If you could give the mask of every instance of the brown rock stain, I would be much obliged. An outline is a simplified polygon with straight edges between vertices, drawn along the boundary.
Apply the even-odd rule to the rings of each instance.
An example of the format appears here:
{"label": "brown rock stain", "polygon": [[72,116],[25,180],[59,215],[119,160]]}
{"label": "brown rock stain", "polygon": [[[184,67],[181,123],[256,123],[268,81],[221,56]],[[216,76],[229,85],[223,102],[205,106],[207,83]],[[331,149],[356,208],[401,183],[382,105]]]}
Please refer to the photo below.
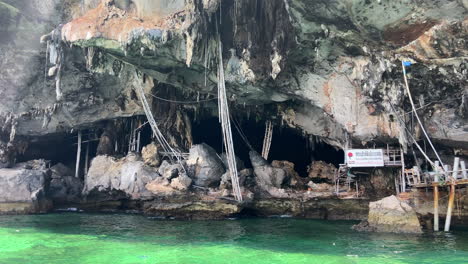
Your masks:
{"label": "brown rock stain", "polygon": [[401,22],[394,26],[387,27],[383,33],[383,39],[394,44],[399,45],[406,45],[411,42],[419,38],[422,34],[430,29],[438,22],[434,20],[427,20],[427,21],[410,24],[406,24],[405,21]]}

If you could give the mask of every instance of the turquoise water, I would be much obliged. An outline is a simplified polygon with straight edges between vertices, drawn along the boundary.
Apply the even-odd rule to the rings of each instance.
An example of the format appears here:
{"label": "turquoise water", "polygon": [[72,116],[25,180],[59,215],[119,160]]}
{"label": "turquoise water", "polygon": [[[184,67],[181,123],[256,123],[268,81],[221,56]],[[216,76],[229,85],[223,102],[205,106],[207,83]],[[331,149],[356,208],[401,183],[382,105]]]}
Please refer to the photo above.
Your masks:
{"label": "turquoise water", "polygon": [[281,219],[257,219],[214,221],[171,221],[150,219],[143,216],[133,215],[99,215],[72,213],[26,216],[0,216],[0,264],[59,264],[88,263],[135,264],[178,263],[182,264],[239,263],[317,263],[321,264],[372,263],[468,263],[468,232],[461,230],[450,233],[415,235],[401,235],[358,233],[350,229],[352,222],[332,222],[309,220]]}

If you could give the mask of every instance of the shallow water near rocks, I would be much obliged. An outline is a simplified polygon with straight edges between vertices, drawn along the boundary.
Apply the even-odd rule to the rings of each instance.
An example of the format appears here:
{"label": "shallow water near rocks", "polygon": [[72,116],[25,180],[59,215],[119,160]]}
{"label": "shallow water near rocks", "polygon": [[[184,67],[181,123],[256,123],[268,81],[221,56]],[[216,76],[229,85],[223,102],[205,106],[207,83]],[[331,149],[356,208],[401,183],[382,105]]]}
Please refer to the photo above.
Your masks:
{"label": "shallow water near rocks", "polygon": [[251,219],[216,221],[177,221],[157,220],[138,215],[61,213],[56,214],[25,216],[0,216],[0,264],[45,264],[82,263],[97,264],[178,263],[183,264],[244,263],[341,263],[468,263],[468,230],[456,230],[452,233],[428,233],[421,235],[404,235],[359,233],[350,229],[354,222],[344,222],[290,219]]}

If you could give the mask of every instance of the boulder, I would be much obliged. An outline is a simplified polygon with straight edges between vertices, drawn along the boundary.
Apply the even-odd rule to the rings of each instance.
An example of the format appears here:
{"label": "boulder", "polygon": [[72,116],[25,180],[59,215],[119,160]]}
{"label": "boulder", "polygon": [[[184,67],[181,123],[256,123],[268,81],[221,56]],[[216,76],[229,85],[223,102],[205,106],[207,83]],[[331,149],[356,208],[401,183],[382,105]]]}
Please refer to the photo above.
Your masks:
{"label": "boulder", "polygon": [[163,177],[157,177],[152,181],[147,184],[146,184],[145,188],[153,194],[159,196],[168,196],[178,193],[175,189],[170,186],[171,182],[171,181]]}
{"label": "boulder", "polygon": [[[243,187],[245,183],[247,178],[253,175],[253,170],[251,169],[244,169],[238,172],[239,181],[239,185]],[[223,189],[232,188],[232,185],[231,176],[229,172],[230,171],[226,171],[225,175],[224,173],[221,179],[220,188]]]}
{"label": "boulder", "polygon": [[220,158],[214,149],[204,143],[199,145],[195,145],[190,149],[190,153],[187,162],[188,175],[194,180],[194,184],[198,186],[205,187],[217,187],[219,184],[222,176],[225,172],[224,166]]}
{"label": "boulder", "polygon": [[61,163],[58,163],[50,168],[50,169],[52,173],[52,178],[61,178],[64,176],[73,176],[74,174],[73,170]]}
{"label": "boulder", "polygon": [[[245,169],[245,165],[243,161],[238,157],[236,155],[236,160],[237,170],[240,171],[244,169]],[[225,168],[229,168],[229,165],[228,165],[226,153],[222,153],[220,157],[222,161]]]}
{"label": "boulder", "polygon": [[[147,184],[155,179],[159,176],[155,169],[144,164],[144,162],[137,159],[133,156],[128,156],[119,160],[108,156],[98,156],[91,161],[91,166],[86,177],[83,193],[86,195],[90,195],[92,193],[99,193],[108,194],[111,196],[116,192],[124,195],[132,199],[142,199],[152,197],[152,193],[145,188]],[[112,197],[107,198],[113,199]]]}
{"label": "boulder", "polygon": [[369,204],[369,212],[368,219],[353,227],[355,229],[359,231],[386,232],[389,233],[422,233],[421,226],[415,211],[407,202],[398,200],[400,199],[393,195]]}
{"label": "boulder", "polygon": [[335,190],[335,185],[327,183],[314,183],[313,181],[309,181],[307,185],[313,192],[334,192]]}
{"label": "boulder", "polygon": [[184,191],[188,190],[192,183],[192,179],[185,174],[186,173],[181,173],[179,177],[172,179],[170,186],[175,189],[179,191]]}
{"label": "boulder", "polygon": [[180,164],[171,164],[167,161],[165,159],[161,165],[158,170],[159,174],[163,177],[169,180],[177,177],[179,174],[184,172],[184,170]]}
{"label": "boulder", "polygon": [[80,201],[81,195],[83,188],[83,182],[78,178],[71,176],[64,176],[57,178],[53,177],[51,181],[49,186],[48,195],[55,203],[78,202]]}
{"label": "boulder", "polygon": [[146,165],[154,167],[158,167],[161,163],[161,158],[159,153],[158,146],[153,141],[153,143],[146,145],[142,150],[142,158]]}
{"label": "boulder", "polygon": [[289,179],[289,186],[300,189],[306,189],[307,185],[308,179],[301,177],[300,176],[295,170],[295,164],[291,162],[287,161],[281,161],[275,160],[270,164],[275,168],[279,168],[284,170],[286,174],[287,179]]}
{"label": "boulder", "polygon": [[51,202],[46,198],[47,180],[49,177],[47,170],[27,169],[21,166],[15,166],[15,167],[7,169],[6,168],[0,169],[0,214],[5,213],[9,214],[11,213],[15,214],[40,213],[45,212],[51,208]]}
{"label": "boulder", "polygon": [[249,154],[254,171],[255,178],[258,186],[263,189],[266,190],[270,189],[271,187],[280,188],[286,179],[286,173],[283,169],[279,168],[275,168],[272,166],[255,151],[251,151]]}

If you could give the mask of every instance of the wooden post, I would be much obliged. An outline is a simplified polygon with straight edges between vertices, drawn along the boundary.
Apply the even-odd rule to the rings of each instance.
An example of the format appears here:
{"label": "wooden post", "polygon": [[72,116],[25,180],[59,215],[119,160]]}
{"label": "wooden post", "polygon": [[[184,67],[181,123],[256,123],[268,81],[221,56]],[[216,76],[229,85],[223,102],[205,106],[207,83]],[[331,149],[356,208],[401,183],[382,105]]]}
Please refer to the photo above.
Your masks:
{"label": "wooden post", "polygon": [[77,153],[76,162],[75,173],[75,177],[78,178],[79,176],[79,169],[81,153],[81,151],[82,135],[81,131],[78,131],[78,138]]}
{"label": "wooden post", "polygon": [[445,224],[445,232],[449,232],[450,230],[451,218],[454,205],[455,191],[455,183],[451,182],[450,185],[450,191],[449,198],[448,207]]}
{"label": "wooden post", "polygon": [[433,200],[434,206],[434,231],[439,231],[439,211],[438,207],[439,201],[439,194],[438,190],[439,182],[439,171],[437,167],[436,166],[435,170],[433,186],[434,190],[434,202]]}
{"label": "wooden post", "polygon": [[85,164],[84,171],[84,175],[86,176],[88,172],[89,164],[89,152],[90,144],[88,141],[86,148]]}
{"label": "wooden post", "polygon": [[454,159],[454,163],[452,176],[454,180],[457,180],[458,176],[458,171],[459,167],[460,159],[459,157],[455,157]]}
{"label": "wooden post", "polygon": [[460,161],[461,168],[462,172],[462,175],[463,179],[468,179],[468,175],[467,174],[465,161]]}

